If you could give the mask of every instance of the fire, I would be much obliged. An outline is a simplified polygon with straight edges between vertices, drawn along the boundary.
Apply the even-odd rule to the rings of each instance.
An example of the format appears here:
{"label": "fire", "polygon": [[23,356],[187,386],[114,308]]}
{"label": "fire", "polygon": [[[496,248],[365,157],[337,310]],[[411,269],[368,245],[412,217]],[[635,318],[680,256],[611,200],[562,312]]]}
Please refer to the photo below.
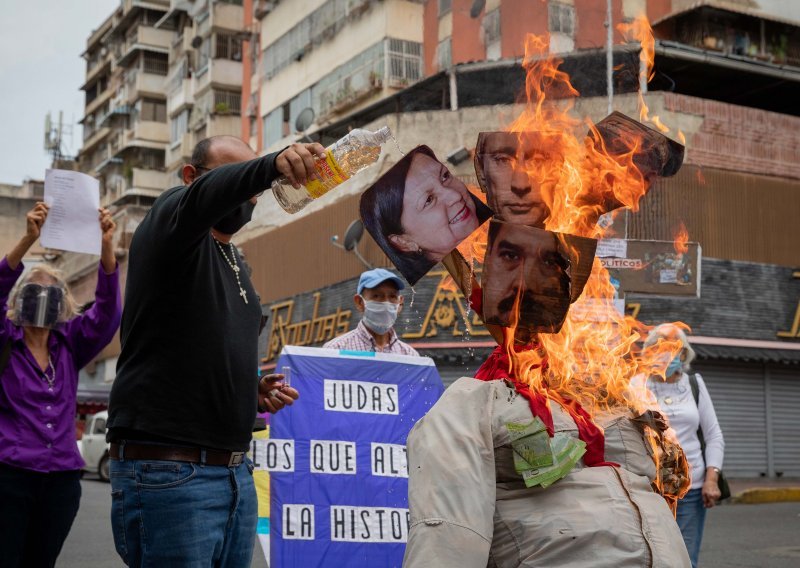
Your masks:
{"label": "fire", "polygon": [[675,234],[674,239],[674,248],[677,254],[684,254],[688,252],[688,232],[684,224],[681,222]]}
{"label": "fire", "polygon": [[[522,114],[508,126],[507,131],[518,133],[521,146],[533,136],[545,151],[525,165],[533,187],[538,187],[550,213],[544,224],[547,230],[600,239],[604,233],[597,223],[600,213],[622,206],[636,210],[650,183],[633,161],[643,141],[634,136],[621,141],[627,152],[610,154],[596,125],[572,117],[573,100],[578,94],[567,75],[558,69],[561,61],[547,55],[547,38],[528,35],[523,65],[527,68],[526,92],[529,100]],[[635,376],[663,375],[667,364],[681,348],[678,341],[663,340],[644,352],[636,345],[646,337],[648,327],[615,309],[616,291],[605,268],[595,258],[591,275],[581,297],[571,308],[559,333],[538,335],[538,349],[516,351],[513,346],[520,343],[519,329],[502,328],[504,344],[517,377],[553,401],[576,400],[592,415],[630,409],[637,415],[655,407],[654,399],[641,380],[638,386],[631,386]],[[654,42],[646,19],[641,18],[621,27],[625,37],[636,37],[641,43],[644,78],[650,78],[653,66]],[[677,449],[677,439],[668,435],[668,444],[655,429],[646,429],[658,465],[680,460],[683,454]],[[486,229],[458,248],[467,261],[482,260],[486,249]],[[659,487],[680,497],[688,489],[684,479],[670,480],[661,475],[658,480]],[[649,118],[642,98],[643,120],[648,120],[662,131],[668,130],[656,117]],[[678,463],[679,477],[688,475],[688,464]],[[684,229],[676,243],[685,246],[688,236]],[[660,471],[674,471],[660,466]]]}

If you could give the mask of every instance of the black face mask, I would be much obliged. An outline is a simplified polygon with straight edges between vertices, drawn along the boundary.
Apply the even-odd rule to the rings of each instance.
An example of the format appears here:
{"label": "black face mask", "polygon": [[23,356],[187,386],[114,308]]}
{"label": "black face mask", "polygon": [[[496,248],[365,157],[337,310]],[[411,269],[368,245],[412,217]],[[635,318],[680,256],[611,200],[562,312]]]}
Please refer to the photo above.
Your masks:
{"label": "black face mask", "polygon": [[239,206],[215,224],[213,228],[222,233],[228,235],[232,235],[236,233],[246,224],[251,220],[255,205],[249,200]]}
{"label": "black face mask", "polygon": [[55,326],[61,313],[64,292],[59,286],[44,286],[33,283],[28,283],[23,286],[17,299],[16,309],[17,323],[21,325],[36,327],[51,328]]}

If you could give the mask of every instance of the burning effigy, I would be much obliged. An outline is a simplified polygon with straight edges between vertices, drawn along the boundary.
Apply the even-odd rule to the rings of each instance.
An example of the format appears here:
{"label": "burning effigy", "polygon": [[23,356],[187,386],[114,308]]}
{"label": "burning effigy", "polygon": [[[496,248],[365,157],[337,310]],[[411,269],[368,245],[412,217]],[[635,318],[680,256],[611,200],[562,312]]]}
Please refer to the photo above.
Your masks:
{"label": "burning effigy", "polygon": [[[376,237],[374,196],[367,192],[360,209],[366,225],[393,260],[399,251],[423,263],[440,260],[499,345],[475,374],[456,381],[424,418],[417,423],[407,439],[411,525],[404,566],[691,566],[674,515],[675,502],[689,490],[689,471],[682,449],[637,375],[660,374],[680,347],[677,342],[663,341],[645,351],[637,349],[646,327],[614,308],[615,289],[606,270],[594,257],[597,239],[604,237],[602,215],[624,206],[634,211],[656,178],[674,175],[683,161],[683,146],[657,131],[616,112],[596,124],[574,118],[570,102],[577,94],[556,60],[547,55],[545,38],[528,36],[525,59],[528,105],[505,131],[480,133],[474,156],[477,177],[493,217],[486,224],[466,187],[458,196],[444,164],[430,163],[433,179],[404,175],[406,205],[418,215],[429,214],[438,206],[447,226],[451,252],[433,258],[419,241],[404,240],[400,228]],[[420,277],[401,261],[396,267],[407,277]],[[642,99],[641,122],[649,119]],[[469,236],[464,235],[465,222],[473,223]],[[641,41],[645,58],[651,44]],[[648,121],[665,130],[655,116]]]}

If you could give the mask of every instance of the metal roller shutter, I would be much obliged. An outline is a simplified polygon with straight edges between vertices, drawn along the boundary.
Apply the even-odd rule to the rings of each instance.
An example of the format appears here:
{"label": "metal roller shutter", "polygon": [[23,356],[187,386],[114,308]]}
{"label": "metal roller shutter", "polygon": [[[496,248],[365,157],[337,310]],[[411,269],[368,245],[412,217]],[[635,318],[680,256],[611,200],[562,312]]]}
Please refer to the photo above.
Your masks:
{"label": "metal roller shutter", "polygon": [[710,393],[725,440],[725,452],[723,469],[728,476],[744,478],[766,476],[768,463],[767,454],[767,429],[765,391],[762,366],[742,365],[699,364],[696,369],[702,376]]}
{"label": "metal roller shutter", "polygon": [[772,368],[770,372],[770,386],[773,464],[776,475],[787,477],[800,477],[800,436],[798,436],[798,429],[800,414],[800,370],[789,371]]}

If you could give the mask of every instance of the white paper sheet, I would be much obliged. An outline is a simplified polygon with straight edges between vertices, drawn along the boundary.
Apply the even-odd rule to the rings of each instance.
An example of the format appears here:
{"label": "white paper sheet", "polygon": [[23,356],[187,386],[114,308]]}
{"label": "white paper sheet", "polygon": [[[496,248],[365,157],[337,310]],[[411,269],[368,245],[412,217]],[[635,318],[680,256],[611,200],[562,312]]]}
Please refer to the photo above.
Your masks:
{"label": "white paper sheet", "polygon": [[98,220],[99,196],[99,181],[83,173],[68,170],[48,169],[45,176],[44,200],[50,208],[47,218],[42,228],[40,239],[42,246],[53,249],[100,255],[102,234]]}
{"label": "white paper sheet", "polygon": [[623,239],[610,238],[612,239],[600,239],[597,244],[596,255],[599,258],[606,258],[610,257],[623,258],[627,256],[627,241]]}

